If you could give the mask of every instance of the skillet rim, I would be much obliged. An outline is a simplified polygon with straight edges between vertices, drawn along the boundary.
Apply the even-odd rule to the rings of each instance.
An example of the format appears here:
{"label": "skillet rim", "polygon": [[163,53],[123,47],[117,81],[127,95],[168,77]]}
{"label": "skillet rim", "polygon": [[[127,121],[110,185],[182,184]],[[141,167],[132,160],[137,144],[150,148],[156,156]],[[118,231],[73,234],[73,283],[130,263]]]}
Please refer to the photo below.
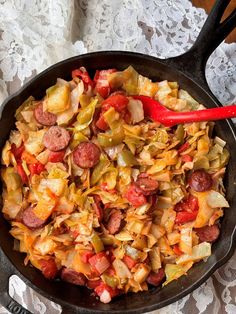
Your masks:
{"label": "skillet rim", "polygon": [[[193,84],[198,86],[211,100],[217,107],[222,106],[220,103],[207,87],[200,84],[193,77],[189,77],[189,73],[180,70],[173,62],[176,58],[176,64],[178,57],[172,58],[170,63],[168,59],[161,59],[156,57],[129,51],[124,51],[115,50],[111,51],[100,51],[83,54],[63,60],[49,67],[32,78],[17,91],[6,99],[1,106],[1,113],[7,104],[15,99],[23,93],[31,84],[55,69],[61,65],[68,63],[85,58],[85,59],[102,55],[119,56],[126,56],[140,58],[154,62],[158,61],[160,63],[174,70],[182,76],[193,82]],[[197,281],[196,281],[186,289],[180,292],[174,296],[164,301],[158,301],[158,305],[146,305],[137,309],[130,309],[126,310],[126,313],[141,313],[161,308],[178,300],[189,294],[203,283],[219,268],[228,261],[233,254],[236,246],[236,226],[228,240],[230,242],[228,246],[229,248],[222,258],[209,268],[207,272]],[[15,272],[14,274],[18,275],[22,279],[32,288],[48,299],[61,305],[62,309],[65,307],[74,308],[85,313],[107,313],[107,310],[93,310],[69,303],[56,297],[52,297],[46,292],[34,284],[21,273],[18,269],[11,261],[11,260],[1,247],[1,249],[5,256],[9,261]],[[236,143],[236,131],[232,120],[228,119],[226,121],[230,132]],[[112,313],[123,313],[123,310],[112,310]],[[1,122],[2,116],[0,119],[0,124]]]}

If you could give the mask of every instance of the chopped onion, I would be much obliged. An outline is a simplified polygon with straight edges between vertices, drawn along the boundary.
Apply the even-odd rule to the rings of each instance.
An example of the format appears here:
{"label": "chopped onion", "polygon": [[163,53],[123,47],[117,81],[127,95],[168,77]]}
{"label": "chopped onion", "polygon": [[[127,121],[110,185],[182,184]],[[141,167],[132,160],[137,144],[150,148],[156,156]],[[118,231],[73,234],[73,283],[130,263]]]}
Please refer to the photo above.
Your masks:
{"label": "chopped onion", "polygon": [[136,249],[128,245],[127,245],[125,249],[126,249],[126,254],[136,260],[139,256],[139,251]]}
{"label": "chopped onion", "polygon": [[211,255],[211,244],[207,242],[203,242],[198,245],[194,246],[192,250],[192,254],[191,255],[185,254],[176,259],[176,264],[184,264],[191,261],[197,261],[207,257]]}
{"label": "chopped onion", "polygon": [[210,191],[207,197],[207,202],[209,206],[213,208],[224,207],[229,207],[229,204],[223,195],[213,190],[211,191]]}
{"label": "chopped onion", "polygon": [[143,105],[141,101],[140,100],[130,99],[128,105],[128,109],[131,114],[131,119],[133,124],[137,123],[143,120],[144,118],[144,114]]}
{"label": "chopped onion", "polygon": [[100,301],[103,303],[109,303],[111,300],[111,296],[109,292],[105,289],[100,296]]}
{"label": "chopped onion", "polygon": [[120,153],[123,149],[124,148],[124,144],[119,144],[119,145],[111,147],[104,148],[105,151],[109,157],[110,158],[113,160],[117,158],[118,153]]}
{"label": "chopped onion", "polygon": [[118,277],[123,279],[127,278],[131,278],[132,277],[131,273],[125,263],[118,259],[115,259],[113,262],[113,266],[115,270]]}

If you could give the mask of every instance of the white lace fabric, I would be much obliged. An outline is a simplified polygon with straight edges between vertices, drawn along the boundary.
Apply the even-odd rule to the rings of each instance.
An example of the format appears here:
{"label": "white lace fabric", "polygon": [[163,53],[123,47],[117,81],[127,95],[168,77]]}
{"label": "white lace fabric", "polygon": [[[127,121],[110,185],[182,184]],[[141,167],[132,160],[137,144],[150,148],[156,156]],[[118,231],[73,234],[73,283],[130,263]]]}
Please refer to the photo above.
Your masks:
{"label": "white lace fabric", "polygon": [[[33,76],[49,66],[59,61],[72,56],[87,52],[102,50],[126,50],[144,53],[162,58],[172,57],[181,54],[190,48],[195,40],[206,18],[206,14],[203,9],[195,8],[189,0],[55,0],[0,0],[0,103]],[[233,257],[199,288],[184,298],[162,309],[151,312],[157,314],[187,314],[236,313],[236,252]],[[209,86],[218,99],[224,104],[236,103],[236,43],[230,44],[223,43],[209,58],[206,71]],[[41,296],[25,285],[16,275],[10,279],[9,292],[16,300],[35,314],[40,313],[60,314],[60,307]],[[0,306],[0,314],[8,312]]]}

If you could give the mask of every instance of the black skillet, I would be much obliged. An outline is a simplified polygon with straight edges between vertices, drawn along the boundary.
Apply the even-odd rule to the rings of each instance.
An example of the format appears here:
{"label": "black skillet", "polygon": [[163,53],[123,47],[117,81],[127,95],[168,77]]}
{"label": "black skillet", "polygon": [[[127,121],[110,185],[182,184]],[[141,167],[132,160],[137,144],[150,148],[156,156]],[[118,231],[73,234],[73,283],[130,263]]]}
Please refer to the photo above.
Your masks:
{"label": "black skillet", "polygon": [[[152,288],[148,292],[134,293],[118,297],[109,304],[103,304],[96,300],[86,288],[80,288],[61,281],[49,281],[44,278],[39,271],[30,266],[25,267],[23,263],[24,255],[13,250],[13,239],[9,234],[9,224],[0,215],[0,303],[12,313],[30,313],[8,295],[8,280],[11,275],[15,274],[22,278],[25,283],[47,298],[61,305],[63,313],[141,313],[155,310],[178,300],[194,290],[204,282],[221,266],[231,257],[234,251],[236,238],[236,195],[235,191],[236,177],[236,138],[233,123],[229,120],[224,120],[216,123],[216,133],[227,142],[231,155],[225,179],[225,184],[227,191],[227,198],[230,204],[230,208],[225,210],[225,214],[223,219],[220,238],[213,246],[212,255],[207,261],[198,263],[184,276],[162,288]],[[205,78],[205,65],[209,56],[214,50],[233,29],[236,24],[236,10],[220,25],[221,18],[230,0],[217,0],[202,30],[193,47],[186,53],[178,57],[163,60],[138,53],[115,51],[90,53],[65,60],[51,67],[35,77],[18,92],[6,100],[3,105],[2,117],[0,121],[0,147],[2,148],[9,135],[10,130],[14,127],[14,115],[15,111],[23,101],[31,95],[38,99],[43,96],[46,89],[55,83],[56,78],[70,79],[70,74],[72,70],[81,66],[85,66],[93,76],[95,69],[116,68],[121,70],[131,65],[141,74],[155,80],[164,80],[177,81],[182,88],[186,90],[201,103],[205,104],[209,108],[221,105],[211,92]]]}

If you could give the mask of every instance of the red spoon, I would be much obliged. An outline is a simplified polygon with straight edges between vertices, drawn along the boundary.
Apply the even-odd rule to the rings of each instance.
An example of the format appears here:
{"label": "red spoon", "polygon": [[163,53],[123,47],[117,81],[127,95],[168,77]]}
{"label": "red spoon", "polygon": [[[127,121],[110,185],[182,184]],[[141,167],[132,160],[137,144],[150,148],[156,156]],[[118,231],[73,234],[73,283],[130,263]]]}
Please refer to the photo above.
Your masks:
{"label": "red spoon", "polygon": [[163,106],[157,101],[147,96],[133,96],[134,99],[140,100],[143,104],[144,114],[152,119],[161,123],[166,126],[170,127],[179,124],[187,123],[192,122],[198,122],[214,120],[220,120],[228,118],[236,117],[236,105],[227,106],[201,110],[192,111],[188,112],[175,112],[168,109]]}

